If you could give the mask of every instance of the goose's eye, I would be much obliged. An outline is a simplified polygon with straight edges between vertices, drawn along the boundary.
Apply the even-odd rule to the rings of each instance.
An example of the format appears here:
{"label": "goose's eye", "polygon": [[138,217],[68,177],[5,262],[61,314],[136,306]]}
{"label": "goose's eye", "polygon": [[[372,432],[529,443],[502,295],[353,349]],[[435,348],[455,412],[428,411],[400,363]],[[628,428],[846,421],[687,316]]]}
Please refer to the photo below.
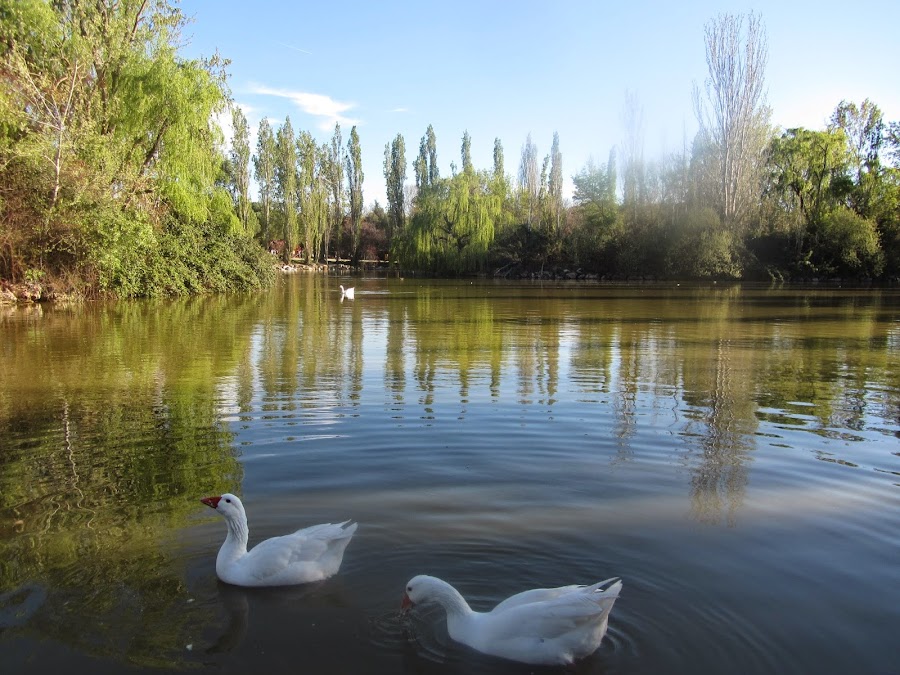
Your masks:
{"label": "goose's eye", "polygon": [[229,497],[228,499],[225,500],[227,504],[228,502],[230,505],[231,501]]}
{"label": "goose's eye", "polygon": [[406,590],[408,591],[406,592],[412,592],[412,586],[410,586],[412,585],[408,586]]}

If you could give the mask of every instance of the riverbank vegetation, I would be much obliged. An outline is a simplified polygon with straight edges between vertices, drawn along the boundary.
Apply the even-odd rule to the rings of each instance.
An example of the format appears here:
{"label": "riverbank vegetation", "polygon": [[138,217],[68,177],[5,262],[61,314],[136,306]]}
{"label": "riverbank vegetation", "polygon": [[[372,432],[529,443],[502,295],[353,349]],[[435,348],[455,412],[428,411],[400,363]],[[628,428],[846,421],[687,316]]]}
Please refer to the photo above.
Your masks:
{"label": "riverbank vegetation", "polygon": [[[720,15],[706,23],[707,78],[693,93],[699,131],[666,157],[646,159],[641,104],[636,94],[625,94],[623,139],[602,162],[592,160],[569,175],[556,133],[545,156],[529,134],[511,173],[500,138],[494,139],[492,167],[473,166],[471,137],[465,132],[449,175],[440,175],[437,134],[429,124],[413,157],[400,133],[384,146],[385,203],[363,208],[362,139],[354,126],[345,142],[341,126],[321,145],[311,132],[262,119],[252,148],[249,121],[230,99],[224,58],[188,60],[177,53],[185,17],[166,0],[85,3],[25,0],[0,6],[0,281],[42,283],[59,292],[126,297],[166,295],[263,287],[273,279],[272,250],[282,262],[376,261],[406,270],[440,275],[491,274],[508,276],[542,274],[612,278],[803,279],[816,278],[892,279],[900,275],[900,122],[888,122],[875,102],[838,101],[826,129],[775,128],[765,97],[766,34],[759,16]],[[216,120],[229,114],[233,134],[227,143]]]}
{"label": "riverbank vegetation", "polygon": [[42,283],[60,292],[130,296],[166,295],[258,287],[267,284],[273,269],[263,250],[253,240],[251,219],[242,220],[226,185],[220,132],[212,120],[228,103],[224,61],[218,55],[206,60],[186,60],[177,54],[183,15],[163,0],[89,3],[66,1],[21,0],[0,5],[0,259],[0,277],[8,281]]}

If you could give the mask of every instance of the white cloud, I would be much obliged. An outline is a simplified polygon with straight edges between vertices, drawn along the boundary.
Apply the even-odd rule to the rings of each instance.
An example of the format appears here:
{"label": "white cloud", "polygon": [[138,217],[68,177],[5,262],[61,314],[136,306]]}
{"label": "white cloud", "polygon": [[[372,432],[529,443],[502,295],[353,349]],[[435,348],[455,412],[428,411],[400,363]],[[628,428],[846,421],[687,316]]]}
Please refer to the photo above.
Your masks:
{"label": "white cloud", "polygon": [[[226,152],[230,151],[234,132],[232,117],[232,110],[230,106],[226,106],[223,110],[213,116],[213,120],[218,126],[222,132],[223,136],[223,144],[222,149]],[[260,118],[258,109],[254,106],[245,103],[234,101],[233,104],[240,108],[248,122],[250,136],[251,148],[255,149],[258,123]]]}
{"label": "white cloud", "polygon": [[393,109],[389,112],[398,113],[404,113],[409,112],[409,109],[405,107],[398,107]]}
{"label": "white cloud", "polygon": [[332,128],[337,123],[344,125],[351,125],[358,124],[359,120],[347,117],[343,113],[355,108],[356,104],[337,101],[326,95],[272,88],[262,85],[255,85],[250,88],[253,94],[274,96],[290,100],[305,113],[312,116],[322,118],[319,124],[319,128],[326,131]]}

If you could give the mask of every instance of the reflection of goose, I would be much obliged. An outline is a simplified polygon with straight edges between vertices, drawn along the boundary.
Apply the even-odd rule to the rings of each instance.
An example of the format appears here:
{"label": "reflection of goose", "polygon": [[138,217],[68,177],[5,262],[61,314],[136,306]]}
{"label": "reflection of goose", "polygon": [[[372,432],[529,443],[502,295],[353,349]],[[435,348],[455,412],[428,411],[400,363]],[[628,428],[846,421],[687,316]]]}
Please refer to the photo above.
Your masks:
{"label": "reflection of goose", "polygon": [[249,532],[245,510],[239,498],[227,493],[220,496],[202,498],[202,502],[214,509],[226,519],[227,536],[216,558],[216,574],[222,581],[241,586],[276,586],[298,584],[322,580],[335,574],[339,569],[345,549],[357,528],[357,523],[324,524],[302,529],[288,535],[270,538],[257,544],[251,551],[247,550]]}
{"label": "reflection of goose", "polygon": [[342,295],[342,299],[344,298],[351,299],[351,300],[355,298],[355,287],[350,287],[352,288],[345,289],[343,285],[340,285]]}
{"label": "reflection of goose", "polygon": [[431,602],[439,604],[446,610],[448,631],[451,638],[484,653],[526,663],[553,665],[569,664],[594,652],[598,647],[607,630],[608,616],[622,587],[619,578],[608,579],[590,586],[574,585],[548,589],[536,589],[523,592],[506,599],[489,612],[474,612],[459,592],[449,584],[435,577],[419,575],[408,582],[401,607],[406,610],[415,604]]}
{"label": "reflection of goose", "polygon": [[212,654],[231,652],[242,643],[247,633],[249,622],[249,605],[246,591],[236,587],[222,584],[219,590],[223,604],[228,616],[228,623],[223,633],[205,652]]}

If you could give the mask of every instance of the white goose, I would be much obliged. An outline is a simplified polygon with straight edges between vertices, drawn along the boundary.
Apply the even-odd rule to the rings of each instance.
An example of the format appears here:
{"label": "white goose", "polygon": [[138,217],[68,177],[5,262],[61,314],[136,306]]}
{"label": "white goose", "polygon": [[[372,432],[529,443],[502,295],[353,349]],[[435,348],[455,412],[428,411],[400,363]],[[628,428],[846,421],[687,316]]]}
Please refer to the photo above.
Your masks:
{"label": "white goose", "polygon": [[270,538],[259,543],[251,550],[247,550],[249,530],[245,510],[240,499],[232,494],[227,493],[223,495],[203,498],[201,502],[214,509],[226,519],[227,536],[216,558],[216,574],[222,581],[239,586],[276,586],[300,584],[322,580],[334,575],[340,567],[344,551],[358,526],[348,521],[338,524],[321,524],[296,531],[292,534]]}
{"label": "white goose", "polygon": [[566,665],[595,652],[607,630],[609,614],[622,587],[622,582],[616,577],[589,586],[573,585],[556,588],[530,590],[514,595],[498,604],[493,610],[484,613],[473,611],[459,592],[444,580],[420,574],[409,581],[402,600],[401,612],[419,603],[436,602],[446,610],[448,631],[451,638],[484,653],[530,664]]}
{"label": "white goose", "polygon": [[343,285],[339,285],[342,295],[342,299],[346,298],[351,300],[355,299],[355,287],[352,287],[345,289]]}

